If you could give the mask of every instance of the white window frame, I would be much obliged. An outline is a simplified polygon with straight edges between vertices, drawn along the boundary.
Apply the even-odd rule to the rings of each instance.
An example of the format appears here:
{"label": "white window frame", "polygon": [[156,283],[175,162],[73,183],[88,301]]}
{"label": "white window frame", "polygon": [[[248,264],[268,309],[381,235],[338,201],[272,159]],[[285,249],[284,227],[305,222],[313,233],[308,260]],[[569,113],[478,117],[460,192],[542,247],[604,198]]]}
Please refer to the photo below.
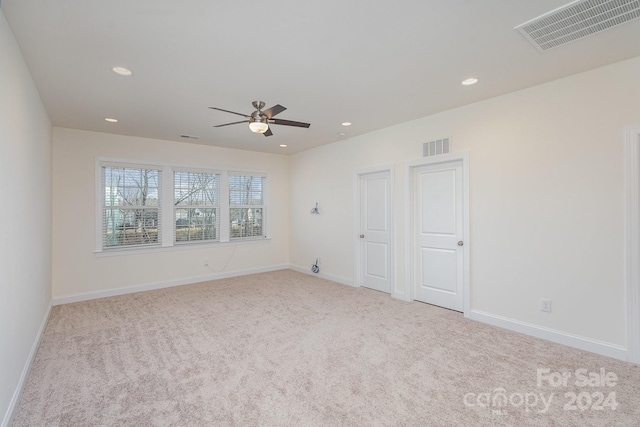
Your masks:
{"label": "white window frame", "polygon": [[[268,190],[267,192],[268,180],[266,175],[267,174],[243,171],[230,171],[227,175],[227,180],[229,176],[247,176],[263,178],[262,187],[262,205],[252,205],[234,206],[240,208],[258,208],[262,209],[262,228],[263,232],[262,235],[258,236],[231,237],[231,222],[229,217],[227,220],[227,228],[229,233],[229,237],[231,241],[263,239],[267,237],[267,211],[268,213],[267,204],[267,198]],[[229,204],[229,208],[227,212],[230,214],[231,207],[230,196],[227,195],[226,200]],[[230,182],[227,182],[227,188],[230,193]]]}
{"label": "white window frame", "polygon": [[[99,256],[108,256],[145,253],[172,250],[183,250],[232,244],[253,243],[270,240],[268,224],[270,211],[268,200],[269,175],[264,171],[214,168],[204,168],[200,166],[143,161],[127,159],[96,157],[95,162],[95,246],[94,255]],[[160,179],[161,194],[160,199],[159,216],[165,219],[161,222],[160,241],[158,245],[103,248],[103,235],[102,200],[104,193],[102,178],[102,169],[105,165],[109,166],[133,168],[156,168],[161,170]],[[210,173],[220,175],[220,240],[210,241],[174,242],[175,223],[174,196],[174,170],[181,171]],[[263,187],[263,236],[235,238],[230,239],[230,221],[229,174],[251,176],[260,176],[264,178]]]}
{"label": "white window frame", "polygon": [[[221,183],[222,185],[221,173],[218,171],[205,170],[189,168],[173,168],[171,175],[172,177],[172,192],[173,192],[171,201],[172,209],[172,220],[173,218],[172,228],[173,244],[178,245],[200,244],[218,242],[221,240],[221,234],[220,232],[222,227],[221,218],[222,205],[221,200]],[[214,205],[204,205],[194,206],[190,205],[178,206],[175,205],[175,174],[178,173],[203,174],[216,176],[218,188],[217,199],[218,204]],[[193,240],[185,241],[177,241],[177,210],[182,209],[217,209],[216,220],[216,239]]]}
{"label": "white window frame", "polygon": [[[164,195],[162,167],[156,164],[124,163],[119,163],[108,161],[102,161],[98,166],[96,172],[96,182],[99,189],[96,202],[96,214],[99,225],[96,229],[96,236],[99,237],[100,251],[130,250],[156,248],[161,245],[162,239],[163,223],[162,200]],[[105,182],[104,168],[118,168],[135,169],[158,170],[158,185],[160,193],[158,195],[158,204],[157,208],[159,225],[157,243],[153,243],[134,245],[124,245],[108,247],[104,247],[104,238],[105,226],[104,222],[106,209],[104,188]]]}

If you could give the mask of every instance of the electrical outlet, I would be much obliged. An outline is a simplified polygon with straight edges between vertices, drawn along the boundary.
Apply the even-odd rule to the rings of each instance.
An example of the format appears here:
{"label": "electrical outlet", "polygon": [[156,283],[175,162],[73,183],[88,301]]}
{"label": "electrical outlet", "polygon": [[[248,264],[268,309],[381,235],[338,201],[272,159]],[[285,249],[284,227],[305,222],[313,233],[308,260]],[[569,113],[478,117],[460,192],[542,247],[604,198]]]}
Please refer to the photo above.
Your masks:
{"label": "electrical outlet", "polygon": [[551,312],[551,300],[549,299],[541,299],[540,302],[540,310],[544,312]]}

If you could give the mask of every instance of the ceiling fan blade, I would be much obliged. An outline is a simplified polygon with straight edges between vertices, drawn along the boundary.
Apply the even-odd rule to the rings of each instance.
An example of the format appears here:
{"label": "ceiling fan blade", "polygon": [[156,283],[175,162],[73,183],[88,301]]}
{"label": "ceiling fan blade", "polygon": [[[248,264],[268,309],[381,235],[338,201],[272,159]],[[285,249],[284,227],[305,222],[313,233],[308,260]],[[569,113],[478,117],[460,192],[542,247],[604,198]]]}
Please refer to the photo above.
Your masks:
{"label": "ceiling fan blade", "polygon": [[268,128],[266,132],[262,134],[266,137],[274,135],[273,134],[271,130],[271,128]]}
{"label": "ceiling fan blade", "polygon": [[210,107],[208,108],[212,109],[229,113],[238,115],[249,118],[252,116],[244,114],[243,113],[239,113],[223,109],[215,107]]}
{"label": "ceiling fan blade", "polygon": [[222,127],[230,125],[238,124],[243,123],[248,123],[249,121],[250,120],[246,120],[242,121],[234,122],[218,125],[212,126],[215,127]]}
{"label": "ceiling fan blade", "polygon": [[270,121],[269,119],[269,124],[283,125],[287,126],[291,126],[309,128],[311,124],[300,122],[281,119],[271,119]]}
{"label": "ceiling fan blade", "polygon": [[285,110],[287,108],[282,106],[278,104],[266,110],[262,111],[262,115],[265,116],[270,119]]}

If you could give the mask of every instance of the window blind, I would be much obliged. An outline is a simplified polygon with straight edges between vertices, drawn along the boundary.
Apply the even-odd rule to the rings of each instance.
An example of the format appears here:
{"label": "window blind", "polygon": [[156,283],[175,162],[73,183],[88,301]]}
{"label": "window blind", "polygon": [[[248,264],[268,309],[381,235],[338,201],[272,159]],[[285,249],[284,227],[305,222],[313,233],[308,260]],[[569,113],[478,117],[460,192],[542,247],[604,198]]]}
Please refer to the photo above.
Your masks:
{"label": "window blind", "polygon": [[240,238],[265,236],[264,211],[265,204],[264,195],[264,188],[265,176],[237,174],[229,174],[229,196],[230,238],[235,239]]}
{"label": "window blind", "polygon": [[161,181],[161,171],[157,168],[120,167],[115,166],[103,166],[102,170],[103,184],[103,205],[102,214],[103,236],[103,249],[136,246],[159,245],[161,240],[161,217],[160,213]]}
{"label": "window blind", "polygon": [[175,222],[174,233],[174,242],[220,241],[220,178],[218,174],[188,171],[174,171],[174,218]]}

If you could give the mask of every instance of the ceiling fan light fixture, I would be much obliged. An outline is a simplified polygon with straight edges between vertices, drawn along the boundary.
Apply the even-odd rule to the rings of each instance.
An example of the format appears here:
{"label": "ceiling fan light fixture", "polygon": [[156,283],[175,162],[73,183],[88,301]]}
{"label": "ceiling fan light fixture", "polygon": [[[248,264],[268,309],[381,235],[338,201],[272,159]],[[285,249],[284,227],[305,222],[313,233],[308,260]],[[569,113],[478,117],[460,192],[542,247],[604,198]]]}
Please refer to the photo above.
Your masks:
{"label": "ceiling fan light fixture", "polygon": [[264,134],[269,128],[267,121],[264,119],[260,121],[255,121],[255,119],[251,119],[249,123],[249,127],[252,132],[260,134]]}

